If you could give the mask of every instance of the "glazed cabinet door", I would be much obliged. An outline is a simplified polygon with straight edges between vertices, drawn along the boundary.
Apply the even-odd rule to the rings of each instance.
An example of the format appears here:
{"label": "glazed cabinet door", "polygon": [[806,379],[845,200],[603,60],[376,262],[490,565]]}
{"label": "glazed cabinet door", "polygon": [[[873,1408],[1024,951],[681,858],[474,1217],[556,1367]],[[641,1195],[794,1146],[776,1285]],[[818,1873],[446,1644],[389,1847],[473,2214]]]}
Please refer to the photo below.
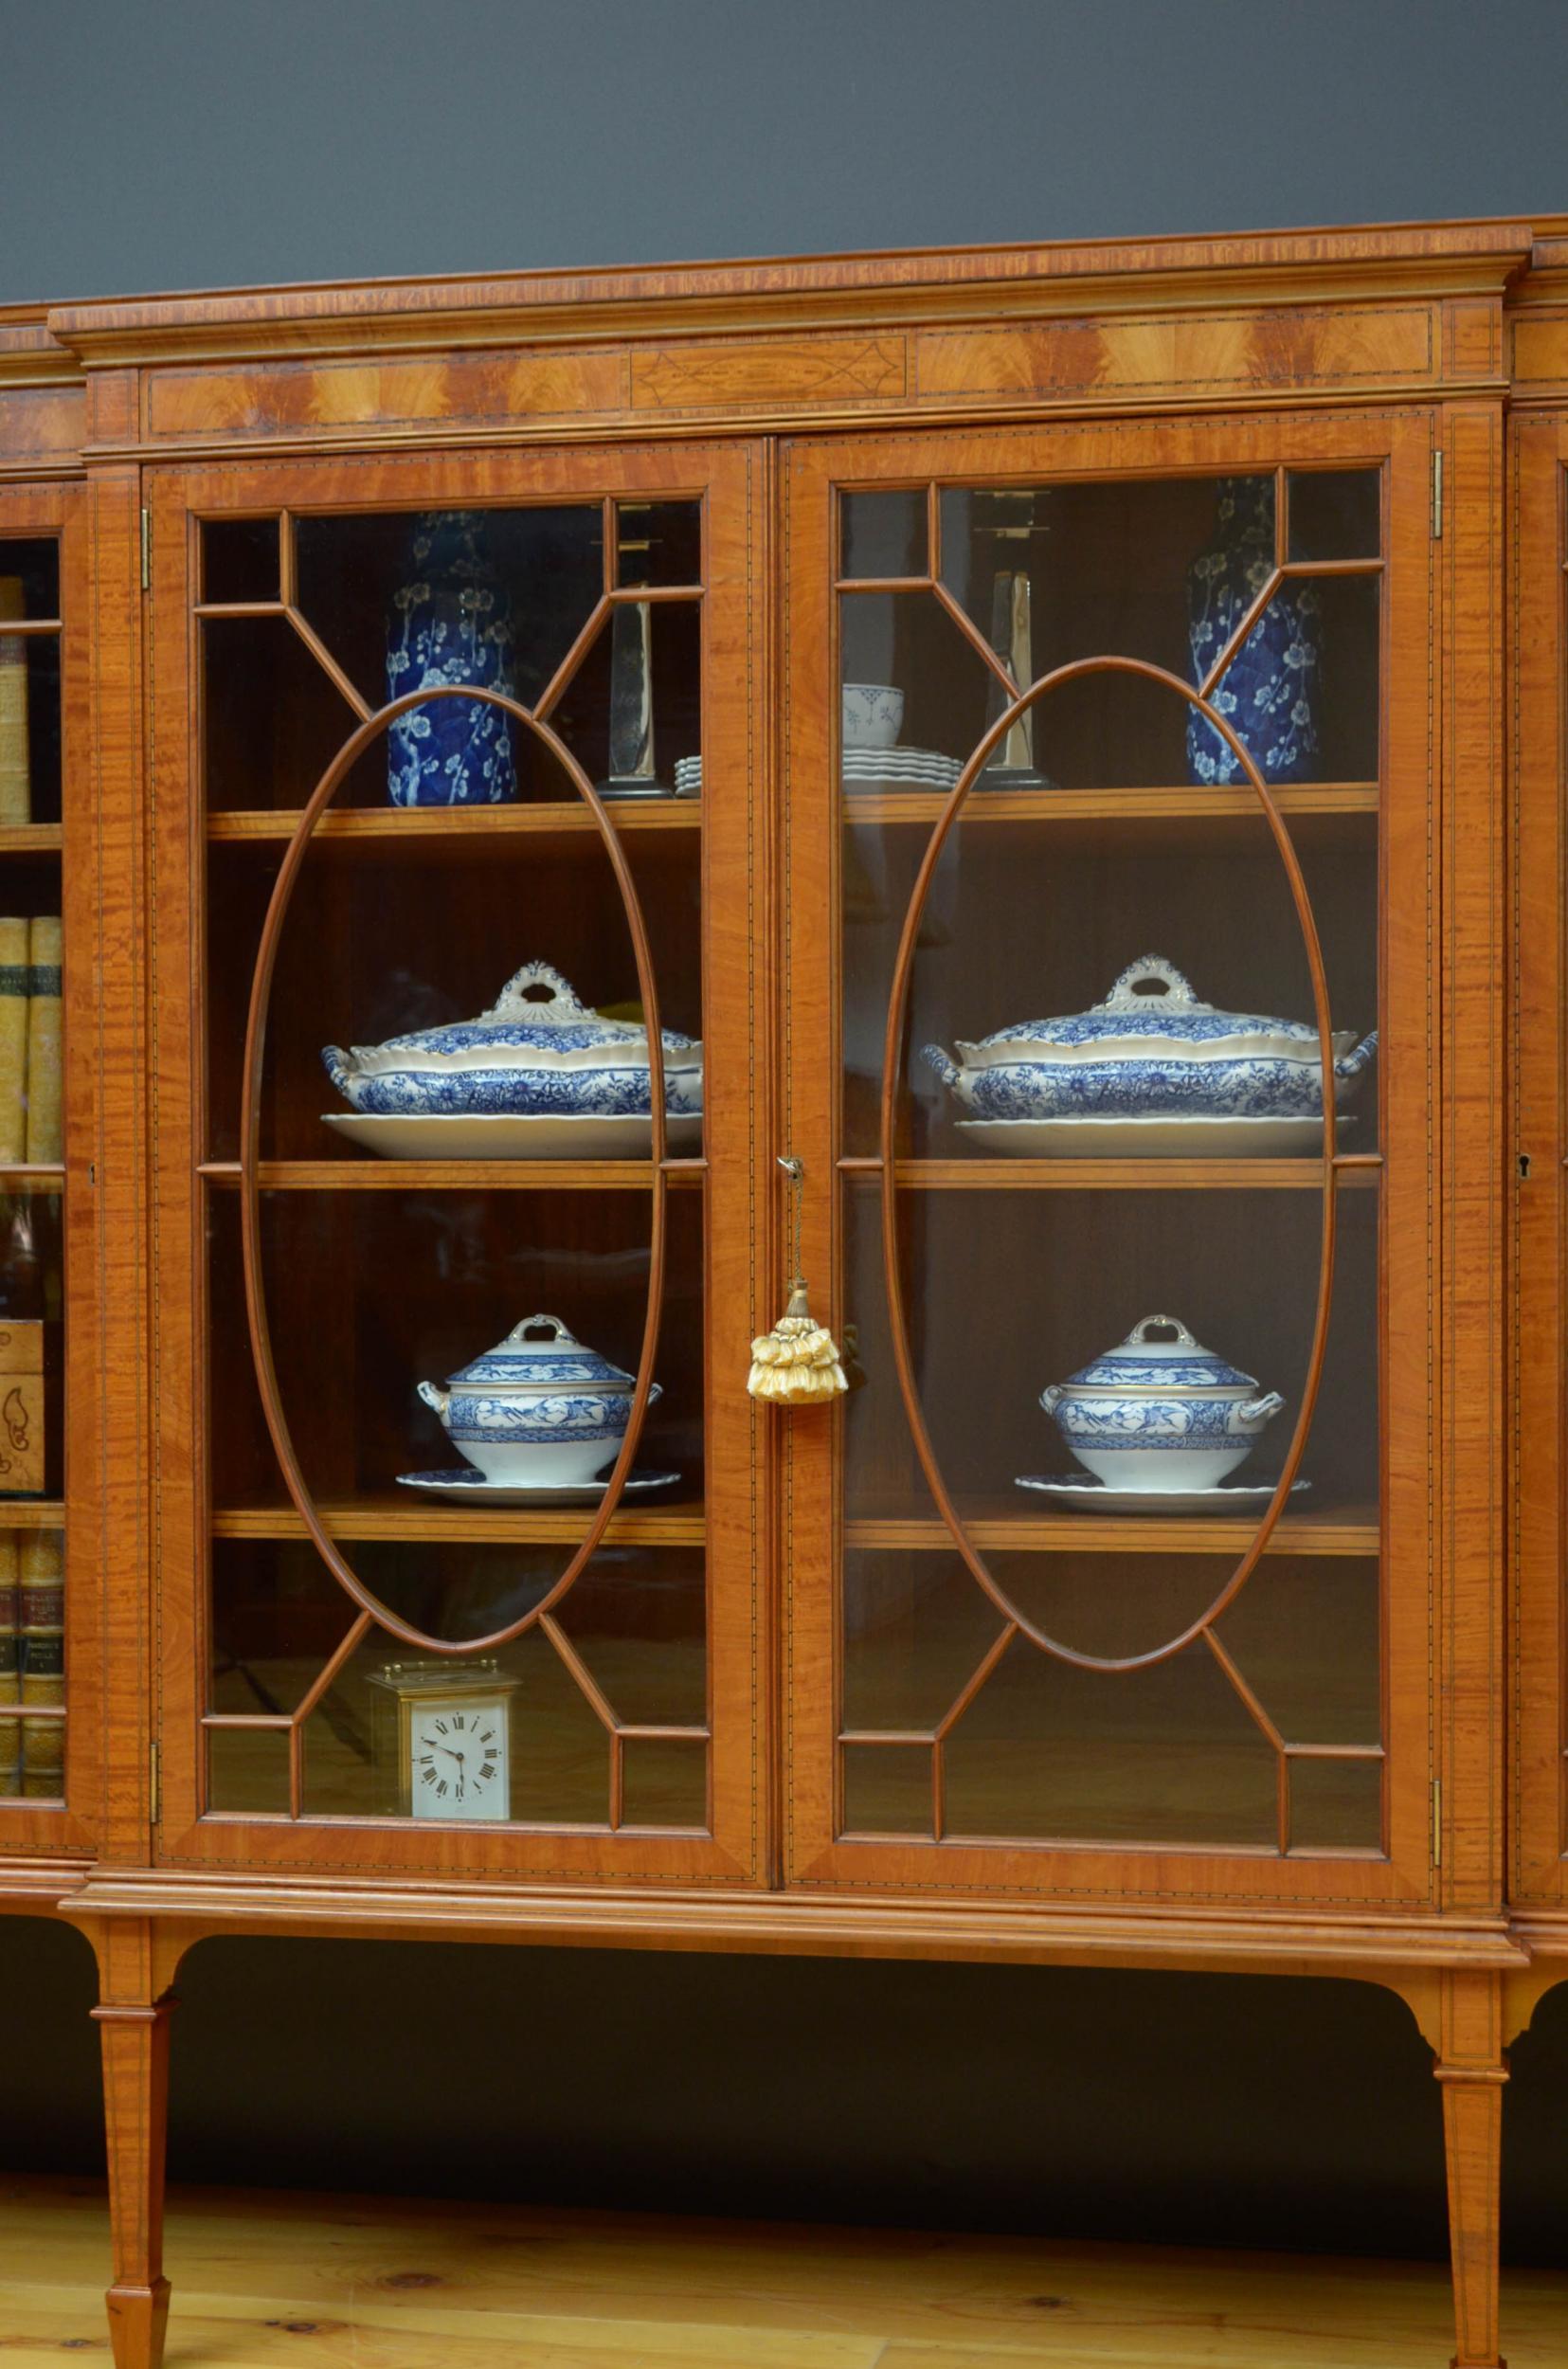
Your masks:
{"label": "glazed cabinet door", "polygon": [[787,1423],[787,1868],[796,1885],[1352,1907],[1432,1896],[1432,1264],[1433,1058],[1432,419],[1374,412],[796,444],[787,455],[787,1144],[804,1158],[804,1265],[844,1347],[848,1394]]}
{"label": "glazed cabinet door", "polygon": [[155,1008],[156,1397],[164,1710],[163,1853],[189,1862],[665,1883],[748,1882],[759,1871],[755,1416],[744,1394],[758,1094],[757,722],[761,684],[760,460],[751,445],[667,445],[152,473]]}
{"label": "glazed cabinet door", "polygon": [[86,533],[82,497],[75,488],[0,488],[0,1854],[61,1855],[89,1847],[99,1791],[100,1671],[94,1646],[99,1560],[93,1308],[96,1294],[95,1157],[95,809],[88,757]]}
{"label": "glazed cabinet door", "polygon": [[1568,1036],[1562,1016],[1568,986],[1568,844],[1563,817],[1563,738],[1565,716],[1565,569],[1568,565],[1568,418],[1551,413],[1516,418],[1511,426],[1513,566],[1509,618],[1514,668],[1514,909],[1516,1014],[1513,1120],[1514,1237],[1512,1260],[1515,1404],[1511,1484],[1515,1730],[1509,1770],[1510,1892],[1517,1904],[1568,1906],[1568,1594],[1564,1582],[1565,1331],[1568,1319]]}

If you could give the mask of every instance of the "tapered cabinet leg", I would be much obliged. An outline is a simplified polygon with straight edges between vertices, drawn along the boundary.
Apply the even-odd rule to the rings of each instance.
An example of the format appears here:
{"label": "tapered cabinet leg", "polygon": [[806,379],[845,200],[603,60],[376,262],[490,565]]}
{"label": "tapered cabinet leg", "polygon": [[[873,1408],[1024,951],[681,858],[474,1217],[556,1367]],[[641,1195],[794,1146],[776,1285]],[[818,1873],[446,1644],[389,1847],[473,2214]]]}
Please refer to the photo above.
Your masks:
{"label": "tapered cabinet leg", "polygon": [[174,2001],[171,1992],[147,1996],[155,1986],[155,1950],[133,1946],[135,1936],[120,1931],[99,1954],[101,2000],[93,2011],[101,2040],[111,2224],[112,2281],[106,2297],[115,2369],[161,2369],[170,2288],[161,2271],[167,2123],[169,2023]]}
{"label": "tapered cabinet leg", "polygon": [[1453,2369],[1503,2369],[1499,2342],[1500,2185],[1503,2092],[1508,2071],[1502,2043],[1503,2007],[1501,1977],[1455,1973],[1443,1976],[1441,2040],[1434,2071],[1442,2089],[1456,2339]]}

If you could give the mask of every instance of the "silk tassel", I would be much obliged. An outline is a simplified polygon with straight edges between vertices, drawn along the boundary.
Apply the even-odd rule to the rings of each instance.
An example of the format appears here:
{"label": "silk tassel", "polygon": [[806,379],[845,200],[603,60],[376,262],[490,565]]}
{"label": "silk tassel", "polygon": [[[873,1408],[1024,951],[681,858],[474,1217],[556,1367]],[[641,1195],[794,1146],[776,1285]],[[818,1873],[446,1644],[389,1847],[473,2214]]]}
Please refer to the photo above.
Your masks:
{"label": "silk tassel", "polygon": [[787,1406],[824,1401],[844,1393],[848,1386],[838,1348],[830,1331],[816,1321],[810,1310],[805,1280],[800,1271],[802,1163],[787,1157],[779,1162],[789,1176],[794,1192],[794,1230],[795,1266],[786,1311],[770,1331],[752,1340],[752,1360],[747,1386],[753,1398]]}

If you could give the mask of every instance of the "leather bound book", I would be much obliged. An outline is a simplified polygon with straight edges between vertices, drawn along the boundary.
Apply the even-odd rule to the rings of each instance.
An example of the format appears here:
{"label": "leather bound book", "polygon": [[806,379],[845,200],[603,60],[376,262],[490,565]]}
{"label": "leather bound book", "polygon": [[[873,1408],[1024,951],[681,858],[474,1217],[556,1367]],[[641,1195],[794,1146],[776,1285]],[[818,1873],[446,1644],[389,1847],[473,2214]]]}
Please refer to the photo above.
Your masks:
{"label": "leather bound book", "polygon": [[35,915],[29,927],[27,1069],[27,1161],[31,1164],[58,1163],[63,1159],[62,974],[63,929],[60,915]]}
{"label": "leather bound book", "polygon": [[30,819],[30,785],[27,642],[23,637],[4,634],[4,622],[21,620],[26,614],[25,587],[19,576],[0,575],[0,827],[27,823]]}

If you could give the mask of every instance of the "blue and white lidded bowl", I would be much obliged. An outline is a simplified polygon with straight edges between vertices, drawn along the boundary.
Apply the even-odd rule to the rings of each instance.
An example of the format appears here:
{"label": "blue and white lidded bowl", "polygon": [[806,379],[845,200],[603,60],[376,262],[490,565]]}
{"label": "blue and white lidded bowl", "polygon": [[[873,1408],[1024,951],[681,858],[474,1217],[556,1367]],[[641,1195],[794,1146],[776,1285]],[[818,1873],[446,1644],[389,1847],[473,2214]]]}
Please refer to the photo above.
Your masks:
{"label": "blue and white lidded bowl", "polygon": [[[417,1394],[437,1414],[451,1440],[468,1461],[493,1482],[554,1487],[590,1483],[619,1454],[629,1418],[636,1379],[584,1345],[552,1314],[536,1314],[519,1322],[502,1343],[449,1377],[444,1386],[421,1380]],[[649,1404],[661,1394],[656,1383],[649,1391]]]}
{"label": "blue and white lidded bowl", "polygon": [[[1222,1011],[1198,998],[1186,978],[1167,959],[1151,953],[1127,966],[1102,1003],[1082,1013],[1007,1026],[974,1044],[959,1040],[957,1064],[936,1044],[922,1048],[922,1055],[970,1115],[982,1120],[1163,1117],[1248,1118],[1323,1117],[1323,1088],[1319,1033],[1316,1023]],[[1376,1051],[1376,1031],[1357,1045],[1354,1031],[1336,1031],[1332,1040],[1337,1109],[1347,1099]]]}
{"label": "blue and white lidded bowl", "polygon": [[[651,1115],[647,1031],[639,1023],[606,1019],[584,1004],[564,977],[546,962],[526,963],[507,984],[494,1006],[475,1020],[415,1031],[373,1047],[323,1047],[322,1059],[333,1085],[356,1111],[377,1114],[504,1114],[602,1117]],[[703,1045],[676,1031],[664,1030],[665,1111],[674,1116],[701,1112]]]}
{"label": "blue and white lidded bowl", "polygon": [[[1090,1363],[1067,1382],[1047,1386],[1038,1402],[1055,1421],[1075,1459],[1108,1487],[1125,1490],[1203,1492],[1214,1489],[1241,1463],[1285,1400],[1275,1391],[1259,1396],[1256,1381],[1199,1344],[1181,1321],[1158,1313],[1142,1319],[1121,1345]],[[1172,1337],[1152,1340],[1154,1330]]]}

